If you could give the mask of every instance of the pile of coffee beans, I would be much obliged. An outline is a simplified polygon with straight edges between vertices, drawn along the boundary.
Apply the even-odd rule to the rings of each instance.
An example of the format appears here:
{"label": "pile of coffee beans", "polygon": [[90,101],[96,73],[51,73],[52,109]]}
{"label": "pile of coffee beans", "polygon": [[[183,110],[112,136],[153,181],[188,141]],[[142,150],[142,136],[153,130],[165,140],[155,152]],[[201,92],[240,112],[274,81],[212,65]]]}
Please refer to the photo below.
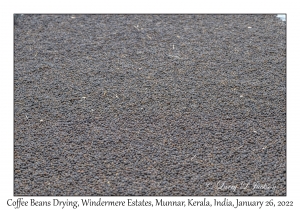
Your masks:
{"label": "pile of coffee beans", "polygon": [[46,196],[123,196],[127,195],[166,196],[252,195],[256,196],[277,195],[286,195],[286,22],[280,20],[275,14],[261,15],[132,15],[53,15],[15,15],[14,32],[14,195]]}

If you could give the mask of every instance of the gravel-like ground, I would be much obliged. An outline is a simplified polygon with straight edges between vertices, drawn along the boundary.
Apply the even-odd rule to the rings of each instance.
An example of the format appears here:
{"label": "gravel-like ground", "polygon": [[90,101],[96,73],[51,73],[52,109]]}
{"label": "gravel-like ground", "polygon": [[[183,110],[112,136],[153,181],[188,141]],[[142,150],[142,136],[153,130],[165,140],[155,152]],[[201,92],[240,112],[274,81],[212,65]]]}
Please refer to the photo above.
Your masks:
{"label": "gravel-like ground", "polygon": [[[273,15],[85,15],[15,15],[14,32],[14,104],[14,195],[63,195],[67,196],[84,195],[156,195],[186,195],[190,196],[205,195],[286,195],[286,23]],[[269,189],[252,189],[255,183],[263,185]],[[246,189],[241,188],[242,183],[250,183]]]}

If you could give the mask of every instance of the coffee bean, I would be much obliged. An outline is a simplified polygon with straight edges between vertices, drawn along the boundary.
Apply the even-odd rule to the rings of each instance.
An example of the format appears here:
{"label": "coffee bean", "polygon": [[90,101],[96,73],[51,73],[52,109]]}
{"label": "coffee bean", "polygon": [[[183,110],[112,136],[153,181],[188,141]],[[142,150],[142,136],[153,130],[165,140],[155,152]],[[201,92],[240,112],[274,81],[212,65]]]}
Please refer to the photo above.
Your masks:
{"label": "coffee bean", "polygon": [[[14,195],[39,196],[45,195],[52,196],[138,196],[142,195],[153,196],[197,196],[222,195],[249,196],[286,195],[286,24],[274,15],[150,15],[49,15],[14,15],[14,130]],[[244,189],[228,190],[214,189],[218,181],[231,185],[260,183],[275,186],[275,189],[261,190]],[[214,187],[206,187],[211,182]]]}

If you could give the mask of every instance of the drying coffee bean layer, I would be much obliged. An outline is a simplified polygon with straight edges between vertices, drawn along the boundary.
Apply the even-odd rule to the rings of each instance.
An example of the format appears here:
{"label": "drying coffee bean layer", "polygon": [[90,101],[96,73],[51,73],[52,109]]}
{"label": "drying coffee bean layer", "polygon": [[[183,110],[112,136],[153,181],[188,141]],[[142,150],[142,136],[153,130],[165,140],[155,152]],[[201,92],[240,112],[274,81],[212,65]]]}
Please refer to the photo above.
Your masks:
{"label": "drying coffee bean layer", "polygon": [[[14,33],[14,195],[48,196],[76,196],[134,195],[171,196],[185,195],[192,196],[225,195],[286,195],[286,24],[274,15],[67,15],[25,15],[15,15]],[[267,186],[267,189],[253,189],[254,183]],[[217,189],[221,182],[225,182],[227,188]],[[246,190],[239,187],[243,183],[250,183]]]}

